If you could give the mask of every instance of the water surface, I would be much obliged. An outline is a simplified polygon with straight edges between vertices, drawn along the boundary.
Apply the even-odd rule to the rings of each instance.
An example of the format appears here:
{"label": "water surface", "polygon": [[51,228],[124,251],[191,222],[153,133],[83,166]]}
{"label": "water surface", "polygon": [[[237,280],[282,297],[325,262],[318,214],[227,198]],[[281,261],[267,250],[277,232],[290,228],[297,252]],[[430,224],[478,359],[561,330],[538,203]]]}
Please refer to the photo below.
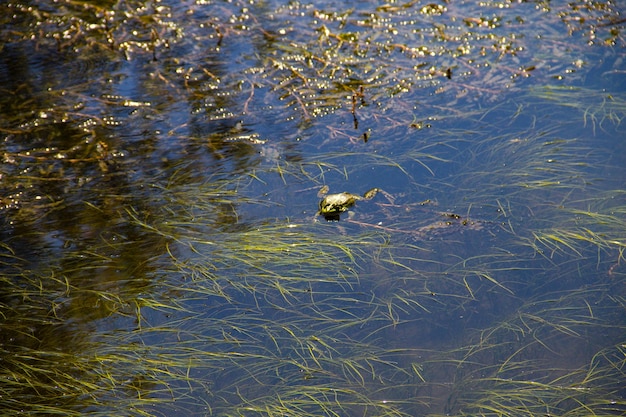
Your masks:
{"label": "water surface", "polygon": [[[613,2],[362,2],[349,6],[330,1],[253,1],[121,2],[2,4],[0,62],[1,207],[0,280],[1,409],[7,414],[288,416],[539,415],[617,415],[624,414],[626,193],[624,126],[626,103],[623,7]],[[344,191],[359,195],[374,187],[382,189],[372,200],[360,200],[335,223],[318,216],[319,190],[326,185],[332,194]]]}

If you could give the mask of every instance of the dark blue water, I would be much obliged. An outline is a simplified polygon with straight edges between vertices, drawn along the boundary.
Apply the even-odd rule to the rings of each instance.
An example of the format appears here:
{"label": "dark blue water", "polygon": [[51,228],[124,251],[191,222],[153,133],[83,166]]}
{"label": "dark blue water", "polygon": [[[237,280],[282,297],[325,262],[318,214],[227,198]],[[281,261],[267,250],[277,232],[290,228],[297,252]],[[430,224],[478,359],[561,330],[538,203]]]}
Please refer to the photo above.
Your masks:
{"label": "dark blue water", "polygon": [[[440,4],[360,2],[349,7],[337,2],[204,2],[138,3],[3,5],[0,45],[1,231],[0,353],[3,363],[2,408],[8,412],[78,415],[444,415],[619,415],[626,407],[623,388],[626,171],[623,118],[626,113],[623,6],[610,2],[497,2]],[[371,200],[360,199],[334,223],[317,214],[323,185],[358,196],[375,187],[382,190]]]}

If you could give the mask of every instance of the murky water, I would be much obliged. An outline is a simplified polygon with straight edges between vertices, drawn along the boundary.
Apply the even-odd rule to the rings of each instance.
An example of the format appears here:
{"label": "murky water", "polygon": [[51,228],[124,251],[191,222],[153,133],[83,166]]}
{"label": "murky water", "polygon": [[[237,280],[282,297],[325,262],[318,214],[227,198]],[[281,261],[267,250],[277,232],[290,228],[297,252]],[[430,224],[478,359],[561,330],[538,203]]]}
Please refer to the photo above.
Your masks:
{"label": "murky water", "polygon": [[[281,1],[109,2],[9,3],[0,6],[0,129],[2,160],[0,171],[0,280],[0,407],[5,414],[291,416],[536,415],[620,415],[626,410],[625,374],[626,148],[623,140],[626,97],[623,6],[613,2],[362,2],[348,6],[330,1]],[[383,190],[371,199],[360,199],[333,223],[318,215],[319,190],[326,185],[331,193],[347,192],[359,196],[373,187]]]}

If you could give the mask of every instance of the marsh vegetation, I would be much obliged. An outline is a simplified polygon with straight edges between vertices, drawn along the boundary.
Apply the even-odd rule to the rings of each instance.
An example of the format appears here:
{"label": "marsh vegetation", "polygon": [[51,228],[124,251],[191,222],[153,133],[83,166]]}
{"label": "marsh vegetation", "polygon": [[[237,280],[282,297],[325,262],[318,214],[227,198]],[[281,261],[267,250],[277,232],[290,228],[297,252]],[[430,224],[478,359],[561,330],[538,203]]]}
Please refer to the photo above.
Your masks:
{"label": "marsh vegetation", "polygon": [[[626,414],[626,149],[623,120],[626,115],[624,10],[612,1],[439,3],[362,1],[350,6],[324,1],[131,1],[12,2],[0,5],[0,211],[0,411],[3,415],[262,416],[605,416]],[[380,188],[386,195],[350,206],[337,223],[318,217],[320,187],[336,192]]]}

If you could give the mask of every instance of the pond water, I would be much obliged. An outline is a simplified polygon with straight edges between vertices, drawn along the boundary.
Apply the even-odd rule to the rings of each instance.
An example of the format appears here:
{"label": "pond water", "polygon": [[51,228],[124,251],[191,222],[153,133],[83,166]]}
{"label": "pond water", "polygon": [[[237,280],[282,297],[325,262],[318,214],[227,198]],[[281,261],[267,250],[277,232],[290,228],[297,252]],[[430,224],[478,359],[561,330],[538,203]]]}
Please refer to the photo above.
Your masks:
{"label": "pond water", "polygon": [[[609,1],[357,2],[348,6],[336,1],[130,1],[11,2],[0,5],[0,196],[2,217],[0,231],[0,407],[6,415],[416,416],[619,415],[626,413],[626,138],[626,63],[624,5]],[[381,189],[372,199],[359,199],[333,222],[319,215],[320,190],[326,185],[329,194]]]}

